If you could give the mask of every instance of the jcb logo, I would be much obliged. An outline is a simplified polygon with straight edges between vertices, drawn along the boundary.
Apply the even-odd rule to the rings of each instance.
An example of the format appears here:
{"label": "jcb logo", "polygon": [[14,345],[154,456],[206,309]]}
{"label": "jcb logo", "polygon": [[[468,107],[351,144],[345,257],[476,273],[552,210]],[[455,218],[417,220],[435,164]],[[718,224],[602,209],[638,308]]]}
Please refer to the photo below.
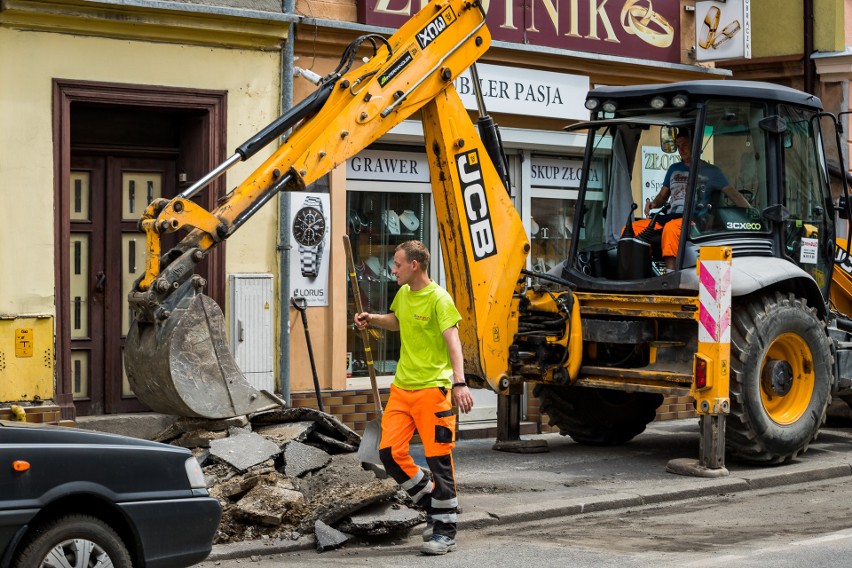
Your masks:
{"label": "jcb logo", "polygon": [[835,261],[835,266],[839,266],[843,270],[849,274],[852,274],[852,260],[841,247],[836,248]]}
{"label": "jcb logo", "polygon": [[425,48],[430,44],[450,25],[457,19],[452,8],[448,8],[436,17],[419,32],[416,35],[417,41],[421,49]]}
{"label": "jcb logo", "polygon": [[481,166],[477,150],[456,155],[457,170],[460,180],[465,212],[469,228],[475,262],[496,254],[496,244],[483,182]]}

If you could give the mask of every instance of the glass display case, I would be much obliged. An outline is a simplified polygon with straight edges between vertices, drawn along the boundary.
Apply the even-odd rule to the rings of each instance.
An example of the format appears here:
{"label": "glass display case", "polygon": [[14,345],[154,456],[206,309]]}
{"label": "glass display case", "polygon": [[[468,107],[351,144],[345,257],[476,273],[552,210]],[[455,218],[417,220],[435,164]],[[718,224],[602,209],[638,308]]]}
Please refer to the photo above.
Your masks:
{"label": "glass display case", "polygon": [[[399,288],[392,272],[395,249],[402,242],[414,239],[422,242],[431,249],[431,196],[427,193],[396,193],[365,191],[349,191],[347,198],[347,232],[350,238],[363,309],[372,313],[387,313]],[[371,346],[376,374],[381,375],[393,375],[399,358],[400,341],[398,333],[370,327]],[[368,376],[365,352],[360,335],[351,323],[355,312],[355,304],[350,285],[347,289],[347,320],[350,324],[347,330],[347,375],[354,377]]]}
{"label": "glass display case", "polygon": [[530,201],[531,207],[530,232],[531,251],[530,253],[531,269],[538,272],[546,272],[567,258],[569,244],[573,232],[574,200],[563,196],[568,192],[562,191],[563,197],[550,196],[546,197],[532,197]]}

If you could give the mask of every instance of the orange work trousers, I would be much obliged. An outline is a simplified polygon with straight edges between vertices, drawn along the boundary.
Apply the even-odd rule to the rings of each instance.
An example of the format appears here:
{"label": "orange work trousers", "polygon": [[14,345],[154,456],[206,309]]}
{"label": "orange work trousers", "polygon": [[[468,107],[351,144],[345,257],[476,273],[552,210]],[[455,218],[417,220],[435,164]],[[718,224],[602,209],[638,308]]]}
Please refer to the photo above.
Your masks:
{"label": "orange work trousers", "polygon": [[[380,444],[380,455],[386,471],[405,490],[415,503],[425,508],[427,512],[427,520],[434,523],[433,533],[455,538],[458,503],[455,484],[452,451],[455,445],[456,417],[453,411],[450,390],[442,387],[408,391],[392,385],[382,421],[382,438]],[[416,429],[421,439],[432,479],[416,464],[410,453],[410,441]]]}
{"label": "orange work trousers", "polygon": [[[676,257],[679,243],[682,226],[682,218],[673,218],[666,223],[662,228],[661,243],[661,253],[663,257]],[[632,223],[633,233],[637,235],[641,232],[650,224],[650,219],[642,219]],[[659,224],[654,230],[660,230]]]}

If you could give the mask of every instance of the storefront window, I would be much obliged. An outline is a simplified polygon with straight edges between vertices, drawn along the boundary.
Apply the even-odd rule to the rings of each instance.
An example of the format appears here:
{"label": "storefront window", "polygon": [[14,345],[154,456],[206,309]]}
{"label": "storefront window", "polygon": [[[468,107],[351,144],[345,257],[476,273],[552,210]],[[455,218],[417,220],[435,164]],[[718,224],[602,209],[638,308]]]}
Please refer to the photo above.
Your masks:
{"label": "storefront window", "polygon": [[[360,291],[363,310],[373,313],[387,313],[399,287],[392,273],[394,254],[397,246],[404,241],[416,239],[430,247],[432,197],[427,193],[393,193],[374,191],[349,191],[347,199],[347,231],[352,244],[353,258]],[[370,327],[371,345],[375,368],[377,375],[393,375],[399,358],[400,339],[398,333]],[[350,325],[347,337],[348,364],[347,374],[353,377],[368,376],[367,360],[360,334]],[[355,308],[351,287],[347,291],[347,321],[352,322]]]}
{"label": "storefront window", "polygon": [[[567,258],[569,245],[575,231],[574,222],[575,207],[582,170],[582,161],[578,158],[560,158],[534,155],[531,161],[530,218],[530,232],[531,250],[530,257],[531,269],[538,272],[548,272]],[[586,231],[580,228],[581,233]]]}
{"label": "storefront window", "polygon": [[532,197],[531,202],[531,269],[538,272],[546,272],[550,270],[556,265],[567,258],[568,248],[573,231],[574,199],[551,197]]}

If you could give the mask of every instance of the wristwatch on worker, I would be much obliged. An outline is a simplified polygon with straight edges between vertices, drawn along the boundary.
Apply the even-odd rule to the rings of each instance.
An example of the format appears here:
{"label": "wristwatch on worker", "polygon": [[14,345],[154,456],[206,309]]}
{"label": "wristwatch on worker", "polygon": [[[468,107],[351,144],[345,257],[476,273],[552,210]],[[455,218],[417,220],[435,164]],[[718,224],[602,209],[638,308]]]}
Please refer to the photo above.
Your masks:
{"label": "wristwatch on worker", "polygon": [[318,274],[323,251],[326,228],[326,220],[323,213],[322,200],[316,196],[307,196],[304,201],[302,207],[297,211],[293,221],[293,235],[298,245],[300,260],[301,273],[303,277],[315,278]]}

